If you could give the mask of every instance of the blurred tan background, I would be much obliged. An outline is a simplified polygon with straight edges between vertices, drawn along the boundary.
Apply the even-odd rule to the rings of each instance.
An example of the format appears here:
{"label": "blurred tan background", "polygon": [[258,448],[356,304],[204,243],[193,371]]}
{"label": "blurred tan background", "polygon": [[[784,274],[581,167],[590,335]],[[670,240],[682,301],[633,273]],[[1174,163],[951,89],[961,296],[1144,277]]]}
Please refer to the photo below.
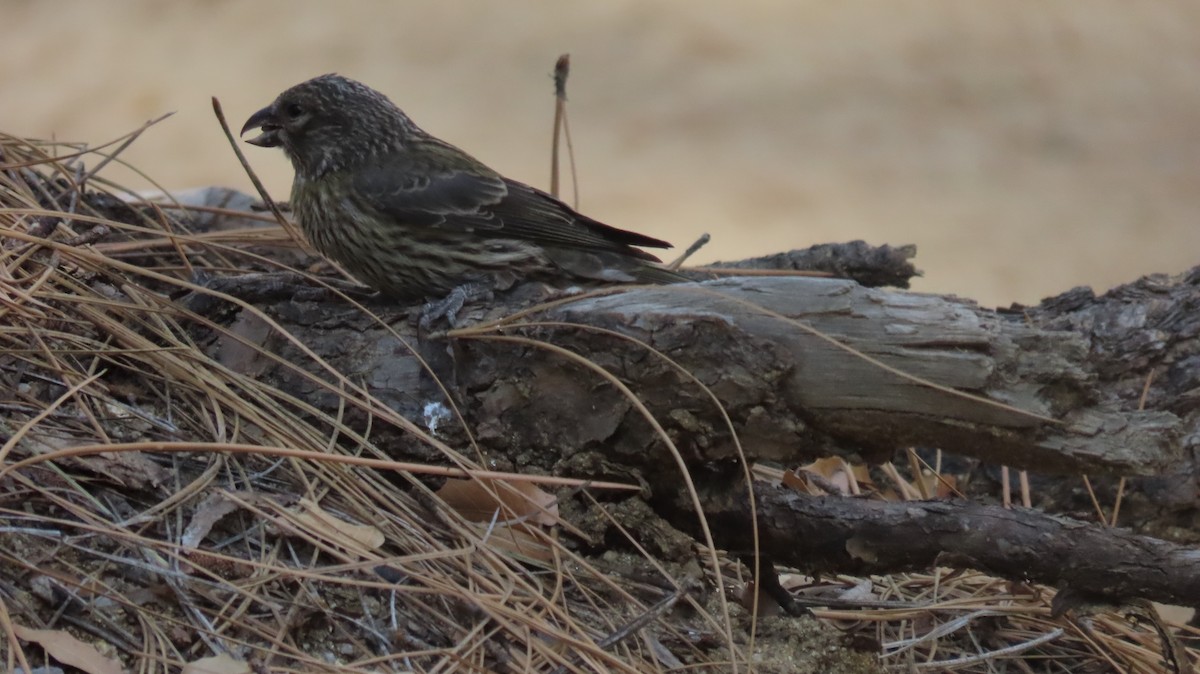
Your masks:
{"label": "blurred tan background", "polygon": [[[100,144],[170,109],[179,113],[140,138],[124,157],[168,187],[222,184],[251,189],[213,119],[208,98],[217,95],[235,126],[289,85],[331,70],[360,79],[388,94],[421,125],[516,179],[547,187],[552,106],[550,71],[558,53],[573,54],[570,116],[581,180],[582,210],[606,222],[687,244],[706,230],[715,238],[696,260],[730,259],[836,240],[919,245],[920,290],[957,293],[990,304],[1032,301],[1082,283],[1102,289],[1149,272],[1179,272],[1200,261],[1200,3],[1114,0],[809,0],[538,2],[257,1],[121,2],[0,0],[0,132]],[[291,172],[281,153],[246,146],[247,153],[278,199],[287,195]],[[108,174],[136,187],[146,184],[126,173]]]}

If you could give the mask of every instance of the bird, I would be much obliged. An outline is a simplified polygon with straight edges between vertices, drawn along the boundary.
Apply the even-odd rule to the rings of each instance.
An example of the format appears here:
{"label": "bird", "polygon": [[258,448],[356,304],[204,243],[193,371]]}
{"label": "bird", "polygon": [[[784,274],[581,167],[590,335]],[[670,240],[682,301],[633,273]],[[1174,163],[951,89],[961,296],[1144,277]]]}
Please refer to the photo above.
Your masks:
{"label": "bird", "polygon": [[360,82],[337,74],[326,74],[290,87],[247,120],[240,134],[259,129],[260,134],[245,141],[256,146],[281,148],[295,169],[289,205],[302,231],[315,248],[369,286],[389,297],[432,300],[471,285],[504,290],[523,280],[538,280],[554,286],[600,283],[668,284],[689,280],[661,264],[658,258],[638,247],[671,248],[669,242],[613,227],[581,214],[549,193],[502,175],[464,151],[425,132],[385,95]]}

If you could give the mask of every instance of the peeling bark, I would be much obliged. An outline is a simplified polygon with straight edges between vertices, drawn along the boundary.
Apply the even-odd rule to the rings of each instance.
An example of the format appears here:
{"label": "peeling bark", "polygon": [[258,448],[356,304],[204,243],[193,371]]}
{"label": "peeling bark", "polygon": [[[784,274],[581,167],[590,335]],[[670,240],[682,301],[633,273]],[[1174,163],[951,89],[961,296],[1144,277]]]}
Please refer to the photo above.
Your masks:
{"label": "peeling bark", "polygon": [[[714,392],[731,417],[751,458],[793,463],[834,451],[886,456],[898,448],[921,445],[1040,472],[1158,474],[1181,461],[1190,427],[1171,410],[1137,411],[1126,394],[1104,388],[1105,365],[1097,362],[1087,336],[1077,331],[1041,329],[954,298],[864,288],[846,280],[802,278],[735,278],[677,287],[641,288],[567,304],[530,318],[604,328],[636,338],[673,358]],[[532,347],[470,338],[422,339],[415,335],[405,316],[382,310],[381,316],[437,362],[452,341],[453,363],[438,373],[459,392],[468,420],[481,424],[501,452],[517,446],[551,448],[566,453],[603,444],[620,456],[663,455],[636,412],[597,376],[582,373],[563,359]],[[678,444],[697,462],[720,462],[736,456],[729,435],[704,391],[644,346],[580,328],[515,327],[505,331],[551,342],[588,356],[627,382],[658,416]],[[372,392],[411,416],[426,402],[419,364],[383,329],[346,304],[285,300],[267,304],[267,312],[344,373],[366,373]],[[281,370],[275,373],[282,389],[306,395],[321,395],[309,384]],[[503,307],[470,307],[462,314],[476,318],[505,313]],[[804,323],[808,329],[760,312],[753,304]],[[237,347],[231,339],[216,344],[217,353]],[[596,424],[610,429],[607,437],[594,432]]]}
{"label": "peeling bark", "polygon": [[[1142,485],[1166,494],[1178,526],[1197,520],[1196,456],[1200,438],[1200,270],[1177,278],[1150,277],[1100,296],[1077,289],[1033,307],[991,311],[959,298],[865,287],[849,279],[738,277],[680,286],[625,289],[540,310],[501,330],[418,336],[408,308],[371,300],[369,308],[412,345],[449,388],[473,435],[495,466],[640,482],[656,510],[685,531],[697,517],[680,501],[680,478],[674,459],[632,402],[602,376],[536,344],[493,341],[491,334],[518,335],[550,343],[585,356],[630,386],[678,447],[705,500],[721,545],[744,546],[748,517],[733,438],[701,381],[725,409],[749,460],[794,464],[832,453],[882,459],[907,446],[936,447],[951,453],[1047,474],[1142,475]],[[815,570],[880,573],[943,564],[974,566],[1006,577],[1069,585],[1084,593],[1196,604],[1200,568],[1195,551],[1162,541],[1029,512],[953,503],[899,503],[809,498],[767,485],[758,486],[766,550],[778,560]],[[416,422],[432,426],[429,410],[446,401],[415,356],[376,320],[328,292],[245,278],[216,279],[213,288],[249,299],[325,361]],[[785,268],[813,258],[867,281],[907,284],[909,249],[869,249],[858,243],[779,255],[770,264]],[[225,336],[210,332],[207,346],[222,362],[262,378],[322,409],[336,413],[338,396]],[[260,320],[227,304],[193,295],[182,302],[325,380],[329,375]],[[529,287],[519,287],[486,305],[469,305],[458,315],[467,324],[503,317],[533,303]],[[400,431],[373,426],[372,440],[398,457],[437,460],[439,456]],[[453,445],[466,446],[463,431],[443,419],[435,434]],[[346,423],[366,423],[363,413],[347,410]]]}

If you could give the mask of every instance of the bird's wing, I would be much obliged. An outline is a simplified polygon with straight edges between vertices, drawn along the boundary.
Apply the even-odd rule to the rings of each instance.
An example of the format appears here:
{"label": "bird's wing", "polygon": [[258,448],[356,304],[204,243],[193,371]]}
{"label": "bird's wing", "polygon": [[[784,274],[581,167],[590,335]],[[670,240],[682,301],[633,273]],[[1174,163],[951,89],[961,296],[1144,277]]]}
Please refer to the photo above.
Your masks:
{"label": "bird's wing", "polygon": [[410,226],[421,226],[521,239],[544,245],[558,245],[614,251],[649,260],[657,260],[653,256],[628,246],[669,248],[670,244],[654,238],[608,226],[578,213],[551,195],[519,182],[506,179],[456,148],[431,138],[380,159],[355,172],[352,191],[374,210],[395,221]]}
{"label": "bird's wing", "polygon": [[365,201],[368,206],[382,214],[406,225],[444,228],[455,227],[480,230],[498,230],[503,224],[489,217],[488,208],[504,198],[508,190],[502,178],[493,172],[478,170],[474,165],[452,166],[447,162],[415,153],[407,150],[392,153],[356,170],[353,175],[351,192]]}

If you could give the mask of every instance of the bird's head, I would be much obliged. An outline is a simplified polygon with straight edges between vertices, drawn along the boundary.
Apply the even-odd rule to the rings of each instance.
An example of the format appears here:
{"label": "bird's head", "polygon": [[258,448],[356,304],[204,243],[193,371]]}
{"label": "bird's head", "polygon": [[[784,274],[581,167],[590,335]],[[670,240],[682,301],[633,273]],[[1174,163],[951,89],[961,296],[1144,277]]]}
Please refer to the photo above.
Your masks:
{"label": "bird's head", "polygon": [[403,112],[381,93],[359,82],[334,74],[328,74],[303,82],[284,91],[268,106],[253,114],[241,129],[242,136],[252,129],[259,129],[262,133],[246,141],[261,147],[281,147],[292,162],[297,173],[310,178],[356,165],[372,156],[399,146],[416,128]]}

